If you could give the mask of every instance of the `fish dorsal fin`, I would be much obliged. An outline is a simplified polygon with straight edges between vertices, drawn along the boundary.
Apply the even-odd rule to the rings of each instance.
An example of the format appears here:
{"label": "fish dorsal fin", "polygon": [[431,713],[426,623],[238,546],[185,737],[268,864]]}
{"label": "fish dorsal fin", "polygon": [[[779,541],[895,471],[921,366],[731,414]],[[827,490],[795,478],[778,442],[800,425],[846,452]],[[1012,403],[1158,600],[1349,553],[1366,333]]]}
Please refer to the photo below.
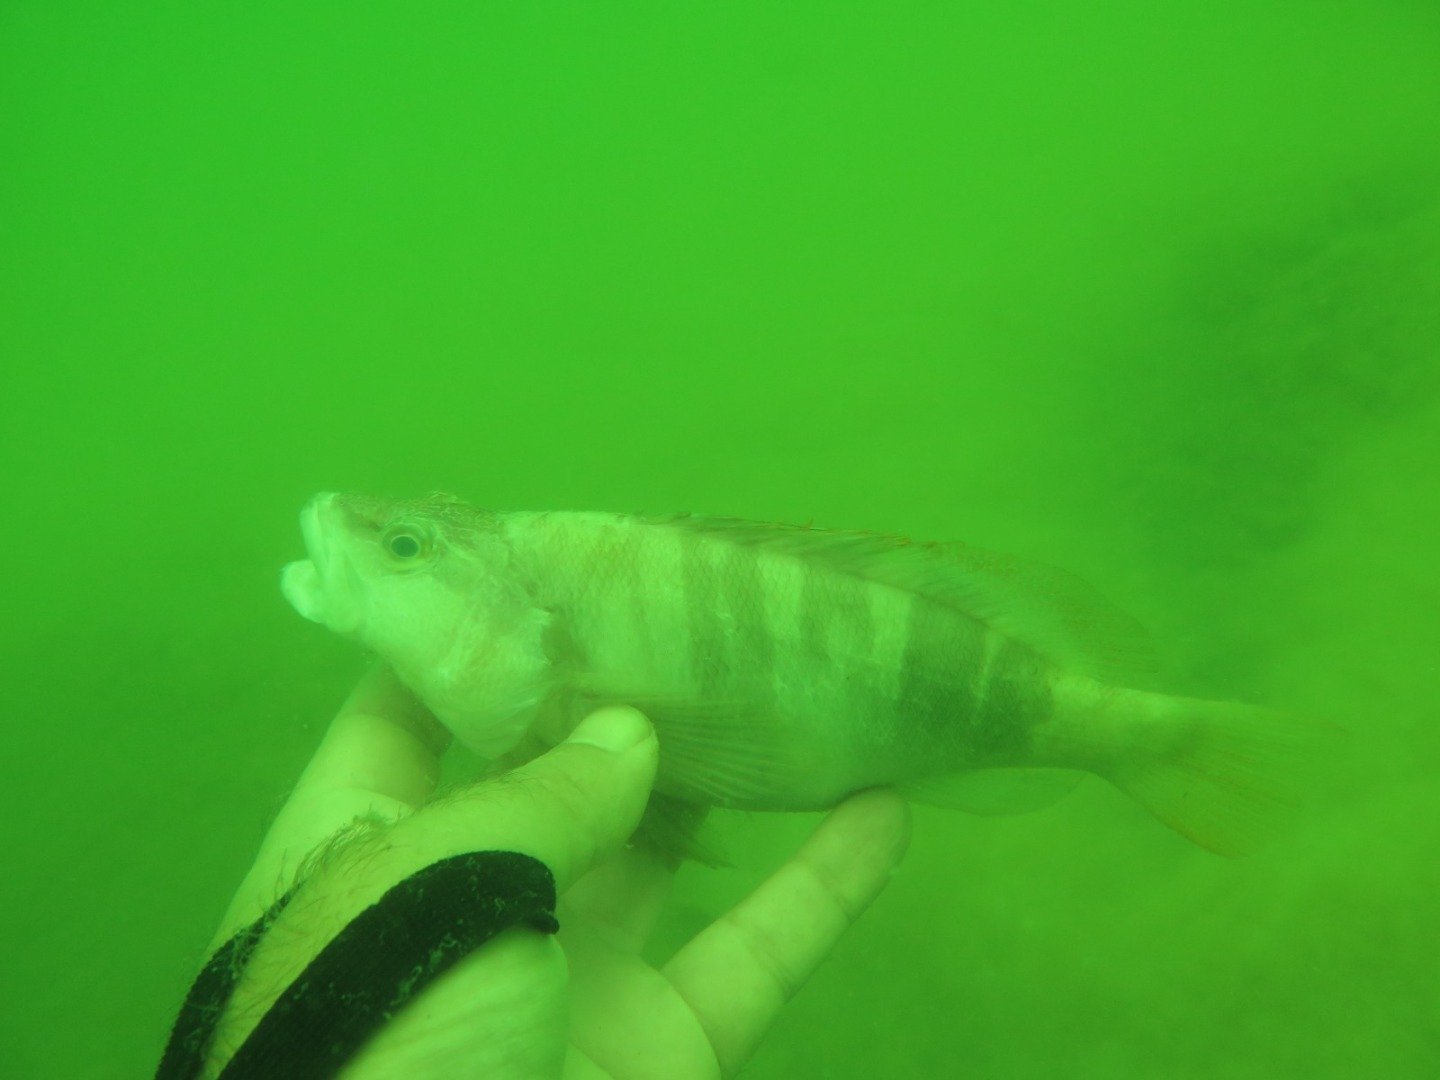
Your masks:
{"label": "fish dorsal fin", "polygon": [[1086,583],[1070,573],[960,543],[915,542],[901,536],[754,522],[741,519],[677,515],[653,520],[727,542],[826,565],[833,570],[914,593],[976,619],[1028,647],[1057,666],[1113,684],[1139,687],[1148,686],[1156,666],[1147,634],[1135,620],[1111,605]]}

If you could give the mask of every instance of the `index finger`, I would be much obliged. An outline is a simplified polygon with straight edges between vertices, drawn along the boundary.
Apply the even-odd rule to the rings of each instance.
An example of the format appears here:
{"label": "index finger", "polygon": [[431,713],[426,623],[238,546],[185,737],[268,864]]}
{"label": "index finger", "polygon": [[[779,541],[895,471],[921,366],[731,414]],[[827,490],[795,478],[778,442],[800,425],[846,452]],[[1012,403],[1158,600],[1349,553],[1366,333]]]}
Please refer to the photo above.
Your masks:
{"label": "index finger", "polygon": [[430,799],[439,776],[440,756],[451,737],[386,666],[377,666],[358,683],[331,723],[322,742],[273,823],[252,866],[235,895],[219,927],[212,948],[261,916],[292,883],[301,864],[325,842],[358,820],[392,822],[407,816]]}
{"label": "index finger", "polygon": [[363,677],[341,707],[291,795],[291,801],[309,799],[339,791],[358,790],[395,799],[414,808],[424,804],[433,792],[439,773],[439,758],[450,742],[450,735],[386,665],[378,665]]}
{"label": "index finger", "polygon": [[[265,972],[253,980],[247,993],[257,1000],[279,992],[360,913],[378,902],[399,882],[441,860],[468,852],[505,851],[529,855],[550,870],[557,895],[600,859],[618,850],[640,817],[651,789],[658,755],[654,732],[646,719],[633,709],[611,707],[590,714],[560,746],[512,774],[479,782],[435,802],[392,827],[373,834],[374,843],[341,844],[307,876],[300,895],[309,901],[289,904],[276,922],[285,930],[267,935],[249,970]],[[262,881],[247,881],[251,900],[265,895]]]}
{"label": "index finger", "polygon": [[[538,859],[552,871],[558,894],[563,894],[573,882],[616,851],[634,831],[651,792],[659,754],[655,733],[647,718],[631,707],[607,706],[588,715],[564,741],[539,758],[511,772],[453,793],[391,831],[393,872],[398,878],[436,861],[468,851],[495,849],[518,851]],[[380,867],[385,860],[375,856],[370,866]]]}

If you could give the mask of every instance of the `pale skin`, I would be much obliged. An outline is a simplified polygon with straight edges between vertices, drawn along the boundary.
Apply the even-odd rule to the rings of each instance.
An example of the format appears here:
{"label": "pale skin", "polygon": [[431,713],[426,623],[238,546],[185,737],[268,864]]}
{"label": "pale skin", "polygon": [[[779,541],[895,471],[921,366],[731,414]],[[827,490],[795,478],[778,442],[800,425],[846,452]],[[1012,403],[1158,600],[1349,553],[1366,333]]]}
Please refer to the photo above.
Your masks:
{"label": "pale skin", "polygon": [[434,982],[371,1039],[342,1074],[348,1080],[403,1076],[408,1080],[473,1075],[501,1078],[553,1076],[574,1080],[678,1080],[735,1076],[779,1012],[888,881],[908,842],[905,802],[889,791],[864,791],[836,808],[787,863],[657,968],[640,955],[670,885],[671,871],[649,853],[626,844],[643,811],[654,777],[658,744],[647,720],[631,708],[606,708],[586,719],[568,741],[513,772],[434,799],[440,757],[450,737],[384,667],[362,681],[341,709],[262,846],[215,937],[217,946],[262,913],[310,855],[360,818],[381,823],[321,858],[260,944],[220,1025],[207,1075],[214,1076],[281,991],[344,925],[396,883],[435,860],[468,851],[509,850],[531,854],[550,867],[556,878],[561,929],[554,938],[528,929],[513,929],[476,950]]}

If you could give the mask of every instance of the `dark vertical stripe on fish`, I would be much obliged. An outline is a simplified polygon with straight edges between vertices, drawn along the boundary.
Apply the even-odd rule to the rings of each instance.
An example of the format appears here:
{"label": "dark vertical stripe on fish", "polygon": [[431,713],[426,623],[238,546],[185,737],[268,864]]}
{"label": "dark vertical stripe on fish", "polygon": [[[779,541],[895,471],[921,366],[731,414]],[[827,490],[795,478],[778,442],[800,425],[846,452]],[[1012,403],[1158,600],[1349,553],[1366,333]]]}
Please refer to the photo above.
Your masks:
{"label": "dark vertical stripe on fish", "polygon": [[605,568],[608,580],[605,596],[614,609],[603,621],[614,632],[632,635],[631,644],[643,655],[650,655],[653,646],[648,637],[650,628],[643,602],[644,592],[642,578],[642,533],[624,522],[618,521],[607,526],[604,535]]}
{"label": "dark vertical stripe on fish", "polygon": [[[733,676],[742,685],[765,694],[773,694],[774,686],[775,643],[767,621],[766,602],[767,598],[761,557],[754,549],[731,544],[724,563],[725,570],[726,606],[731,620],[729,629],[730,649],[729,662],[734,665]],[[773,707],[773,702],[750,700],[749,707],[767,710]]]}
{"label": "dark vertical stripe on fish", "polygon": [[1034,726],[1048,719],[1053,707],[1047,668],[1031,649],[1010,639],[1002,639],[997,653],[991,658],[985,690],[978,707],[970,718],[968,743],[980,760],[1000,764],[1024,761]]}
{"label": "dark vertical stripe on fish", "polygon": [[849,664],[872,656],[874,645],[874,613],[871,600],[871,584],[866,580],[850,576],[832,576],[831,618],[849,654],[844,658]]}
{"label": "dark vertical stripe on fish", "polygon": [[976,709],[976,686],[984,658],[984,626],[917,597],[910,607],[906,644],[902,657],[895,706],[898,728],[915,732],[923,744],[933,747],[935,752],[958,763],[971,758],[970,729]]}
{"label": "dark vertical stripe on fish", "polygon": [[678,535],[682,547],[681,560],[684,601],[690,633],[691,680],[695,691],[701,698],[713,700],[722,697],[728,688],[725,632],[719,615],[720,591],[719,577],[711,561],[710,541],[703,536],[681,531]]}
{"label": "dark vertical stripe on fish", "polygon": [[827,576],[808,563],[803,565],[797,624],[798,669],[816,679],[825,669],[828,661],[827,618],[831,610]]}

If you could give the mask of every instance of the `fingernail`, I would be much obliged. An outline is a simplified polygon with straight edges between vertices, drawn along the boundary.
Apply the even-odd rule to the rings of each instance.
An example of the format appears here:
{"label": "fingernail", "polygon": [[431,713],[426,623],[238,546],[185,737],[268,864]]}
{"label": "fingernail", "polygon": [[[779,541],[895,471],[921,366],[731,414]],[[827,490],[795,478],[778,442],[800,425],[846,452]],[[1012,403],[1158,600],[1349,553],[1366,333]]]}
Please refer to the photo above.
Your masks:
{"label": "fingernail", "polygon": [[616,754],[642,743],[650,734],[650,723],[639,711],[626,706],[606,706],[587,716],[574,730],[566,741],[592,745]]}

